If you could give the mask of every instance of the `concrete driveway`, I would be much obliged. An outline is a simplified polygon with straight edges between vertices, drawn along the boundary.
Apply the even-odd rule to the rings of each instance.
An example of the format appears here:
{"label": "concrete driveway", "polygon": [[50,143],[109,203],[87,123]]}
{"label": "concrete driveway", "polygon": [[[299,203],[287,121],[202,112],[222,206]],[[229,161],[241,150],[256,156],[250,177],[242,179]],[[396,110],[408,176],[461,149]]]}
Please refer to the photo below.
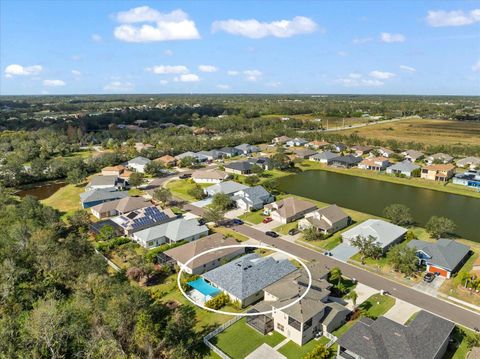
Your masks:
{"label": "concrete driveway", "polygon": [[263,223],[263,222],[259,224],[253,225],[254,228],[263,232],[270,231],[277,227],[282,225],[283,224],[277,221],[273,221],[268,223]]}
{"label": "concrete driveway", "polygon": [[405,324],[408,319],[416,312],[420,311],[420,308],[414,305],[396,298],[395,304],[386,314],[385,312],[384,317],[388,318],[400,324]]}
{"label": "concrete driveway", "polygon": [[437,277],[430,283],[428,283],[424,281],[423,280],[414,286],[415,289],[423,292],[432,296],[437,296],[438,291],[446,279],[442,277]]}
{"label": "concrete driveway", "polygon": [[210,197],[205,199],[195,202],[190,203],[194,206],[202,208],[210,204],[212,204],[211,203],[213,199],[214,198]]}
{"label": "concrete driveway", "polygon": [[347,262],[348,259],[360,251],[355,247],[351,246],[345,243],[340,243],[340,244],[330,251],[332,255],[334,258],[343,262]]}
{"label": "concrete driveway", "polygon": [[[373,288],[368,286],[361,283],[357,283],[355,290],[358,296],[356,302],[357,306],[369,298],[373,295],[379,293],[379,291]],[[349,300],[346,300],[348,304],[347,307],[352,310],[353,310],[353,303],[351,299],[347,299]]]}
{"label": "concrete driveway", "polygon": [[242,209],[238,208],[231,210],[225,213],[225,217],[231,219],[237,218],[238,217],[245,213],[246,212]]}

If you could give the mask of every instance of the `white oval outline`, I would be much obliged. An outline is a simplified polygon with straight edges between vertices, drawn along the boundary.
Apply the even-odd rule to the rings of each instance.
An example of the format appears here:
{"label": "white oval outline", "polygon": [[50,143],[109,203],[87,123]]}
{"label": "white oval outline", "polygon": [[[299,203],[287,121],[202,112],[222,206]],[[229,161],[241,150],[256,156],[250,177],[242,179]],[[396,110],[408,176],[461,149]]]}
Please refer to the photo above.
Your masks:
{"label": "white oval outline", "polygon": [[[305,297],[312,285],[312,276],[310,271],[304,262],[299,257],[277,248],[263,245],[247,244],[249,245],[237,244],[239,245],[227,245],[209,249],[194,256],[180,266],[180,270],[177,276],[177,285],[184,297],[193,304],[203,309],[220,314],[235,316],[253,316],[273,314],[277,310],[281,311],[294,305]],[[306,289],[300,297],[291,303],[279,308],[272,309],[271,311],[267,311],[254,313],[245,313],[247,312],[236,313],[213,309],[198,303],[188,296],[182,288],[180,278],[186,266],[194,260],[205,254],[213,252],[221,249],[236,248],[250,248],[248,247],[273,250],[284,254],[298,261],[307,272],[309,281]]]}

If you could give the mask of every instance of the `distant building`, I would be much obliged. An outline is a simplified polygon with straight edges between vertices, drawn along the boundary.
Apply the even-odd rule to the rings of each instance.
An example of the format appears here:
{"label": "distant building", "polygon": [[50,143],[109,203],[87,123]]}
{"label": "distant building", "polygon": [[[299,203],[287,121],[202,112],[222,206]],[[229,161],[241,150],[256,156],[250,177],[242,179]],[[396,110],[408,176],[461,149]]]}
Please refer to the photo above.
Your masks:
{"label": "distant building", "polygon": [[226,172],[228,173],[245,175],[246,174],[250,174],[253,166],[249,161],[238,161],[236,162],[231,162],[225,165],[224,167]]}
{"label": "distant building", "polygon": [[372,151],[372,147],[366,146],[357,145],[351,147],[351,150],[353,150],[355,154],[355,156],[359,157],[368,153]]}
{"label": "distant building", "polygon": [[311,141],[304,145],[307,147],[318,150],[326,147],[330,145],[330,143],[325,141],[321,141],[316,140],[312,141]]}
{"label": "distant building", "polygon": [[289,147],[301,147],[306,145],[309,141],[306,140],[302,138],[293,138],[295,139],[291,139],[286,142],[285,145]]}
{"label": "distant building", "polygon": [[301,219],[298,224],[299,229],[304,230],[308,228],[313,227],[320,231],[324,234],[331,234],[343,229],[350,225],[351,219],[341,208],[334,204],[317,210],[306,214],[305,218]]}
{"label": "distant building", "polygon": [[309,160],[314,161],[326,164],[331,164],[333,160],[339,156],[338,154],[328,151],[323,151],[325,152],[318,153],[311,156],[310,156]]}
{"label": "distant building", "polygon": [[157,207],[146,207],[131,212],[127,214],[112,218],[111,220],[118,224],[122,229],[125,235],[130,235],[134,233],[153,226],[173,220],[178,217],[169,209],[163,211]]}
{"label": "distant building", "polygon": [[192,178],[194,182],[199,183],[211,183],[216,184],[221,182],[229,178],[229,174],[224,171],[212,169],[213,170],[207,170],[197,171],[192,173]]}
{"label": "distant building", "polygon": [[347,168],[356,167],[362,160],[362,158],[351,155],[346,155],[344,156],[339,156],[331,160],[331,165],[335,167],[340,167]]}
{"label": "distant building", "polygon": [[241,152],[241,154],[245,155],[249,155],[249,154],[258,152],[260,151],[259,147],[248,144],[242,144],[235,147],[235,149]]}
{"label": "distant building", "polygon": [[273,144],[283,145],[284,144],[292,139],[286,136],[278,136],[280,137],[275,137],[272,141]]}
{"label": "distant building", "polygon": [[169,155],[165,155],[163,156],[158,158],[153,161],[159,163],[162,165],[166,167],[172,167],[176,165],[177,160],[173,156]]}
{"label": "distant building", "polygon": [[122,179],[115,175],[111,175],[107,176],[97,175],[98,176],[93,176],[90,180],[89,184],[85,188],[85,190],[88,191],[96,190],[100,189],[113,191],[114,190],[124,189],[126,186],[126,182]]}
{"label": "distant building", "polygon": [[151,162],[149,159],[141,156],[139,156],[132,159],[127,162],[127,166],[132,169],[140,173],[145,173],[145,166]]}
{"label": "distant building", "polygon": [[421,173],[421,178],[431,180],[443,182],[447,182],[454,174],[455,166],[451,164],[447,163],[448,164],[433,164],[422,168]]}
{"label": "distant building", "polygon": [[480,169],[480,158],[471,156],[472,157],[467,157],[456,161],[456,165],[463,168],[468,167],[472,170],[478,169],[479,171]]}
{"label": "distant building", "polygon": [[266,204],[270,203],[274,201],[274,196],[263,187],[261,186],[256,186],[252,187],[246,188],[234,193],[236,194],[232,197],[238,208],[248,211],[249,210],[257,210],[261,208]]}
{"label": "distant building", "polygon": [[467,172],[457,174],[454,176],[452,182],[455,184],[462,185],[475,188],[479,188],[480,190],[480,171],[471,170],[465,171]]}
{"label": "distant building", "polygon": [[266,205],[264,209],[264,214],[270,216],[274,220],[284,224],[292,222],[317,209],[317,206],[313,203],[309,201],[302,200],[292,196],[293,197],[287,197],[283,199],[273,203]]}
{"label": "distant building", "polygon": [[425,159],[425,161],[428,165],[437,164],[447,164],[452,162],[453,161],[453,157],[447,154],[441,153],[436,153],[436,154],[429,156]]}
{"label": "distant building", "polygon": [[245,189],[250,187],[247,186],[234,181],[226,181],[219,183],[204,189],[205,193],[209,196],[213,196],[218,193],[223,193],[232,196],[237,192]]}
{"label": "distant building", "polygon": [[364,159],[358,165],[359,168],[362,169],[377,171],[384,171],[390,164],[388,158],[384,157],[372,157]]}
{"label": "distant building", "polygon": [[105,202],[97,205],[90,208],[92,213],[96,218],[101,219],[114,216],[121,215],[128,213],[135,210],[151,206],[153,206],[151,202],[146,200],[142,197],[132,197],[128,196],[121,199]]}
{"label": "distant building", "polygon": [[411,162],[415,162],[423,158],[424,157],[424,153],[419,151],[413,150],[408,150],[401,153],[404,157],[404,159],[408,160]]}
{"label": "distant building", "polygon": [[412,176],[414,172],[419,170],[420,168],[421,167],[408,160],[404,160],[404,161],[397,163],[394,164],[386,169],[386,173],[389,174],[399,175],[403,175],[407,177],[412,177]]}
{"label": "distant building", "polygon": [[80,200],[81,204],[84,209],[90,208],[101,203],[102,203],[119,199],[124,198],[128,196],[128,191],[114,191],[106,189],[97,189],[90,191],[86,191],[80,194]]}

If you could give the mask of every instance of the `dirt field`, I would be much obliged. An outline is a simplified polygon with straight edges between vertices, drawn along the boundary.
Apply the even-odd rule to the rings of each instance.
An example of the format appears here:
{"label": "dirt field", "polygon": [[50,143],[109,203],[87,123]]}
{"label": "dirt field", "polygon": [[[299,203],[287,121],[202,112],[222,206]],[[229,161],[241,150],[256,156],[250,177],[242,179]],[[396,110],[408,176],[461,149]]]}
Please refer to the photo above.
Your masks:
{"label": "dirt field", "polygon": [[356,129],[340,131],[343,134],[349,134],[355,132],[364,137],[371,138],[378,138],[386,140],[391,139],[406,142],[420,142],[429,145],[454,144],[473,144],[480,145],[480,123],[476,122],[469,122],[423,119],[412,119],[393,123],[379,124]]}

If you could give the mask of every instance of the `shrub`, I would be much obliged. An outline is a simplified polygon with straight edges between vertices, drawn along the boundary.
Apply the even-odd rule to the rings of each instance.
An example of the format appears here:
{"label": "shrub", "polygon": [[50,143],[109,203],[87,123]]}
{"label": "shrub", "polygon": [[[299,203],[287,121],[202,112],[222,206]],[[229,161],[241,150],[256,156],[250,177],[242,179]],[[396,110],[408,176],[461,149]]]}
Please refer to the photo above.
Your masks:
{"label": "shrub", "polygon": [[228,295],[222,292],[216,296],[206,302],[205,305],[207,308],[216,309],[216,310],[220,309],[226,305],[230,303],[230,299]]}
{"label": "shrub", "polygon": [[185,244],[185,241],[179,241],[181,242],[177,242],[169,244],[164,244],[158,247],[154,248],[150,250],[145,254],[145,258],[147,262],[152,263],[156,263],[156,259],[157,255],[164,252],[165,251],[179,246]]}

